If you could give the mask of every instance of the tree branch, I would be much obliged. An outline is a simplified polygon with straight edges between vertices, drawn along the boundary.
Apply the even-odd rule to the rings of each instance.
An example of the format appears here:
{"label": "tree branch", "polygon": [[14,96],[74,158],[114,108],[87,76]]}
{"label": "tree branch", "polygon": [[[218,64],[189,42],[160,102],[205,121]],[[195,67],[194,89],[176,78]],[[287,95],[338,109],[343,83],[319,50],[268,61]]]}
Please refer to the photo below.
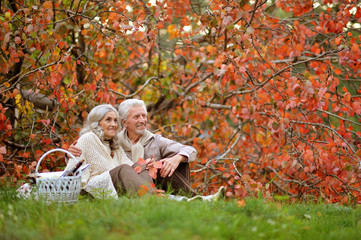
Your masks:
{"label": "tree branch", "polygon": [[131,98],[135,96],[136,95],[146,87],[151,81],[155,79],[160,79],[157,77],[152,77],[148,79],[147,79],[145,83],[137,90],[133,93],[129,95],[125,95],[114,90],[110,89],[109,91],[110,91],[126,99],[129,98]]}

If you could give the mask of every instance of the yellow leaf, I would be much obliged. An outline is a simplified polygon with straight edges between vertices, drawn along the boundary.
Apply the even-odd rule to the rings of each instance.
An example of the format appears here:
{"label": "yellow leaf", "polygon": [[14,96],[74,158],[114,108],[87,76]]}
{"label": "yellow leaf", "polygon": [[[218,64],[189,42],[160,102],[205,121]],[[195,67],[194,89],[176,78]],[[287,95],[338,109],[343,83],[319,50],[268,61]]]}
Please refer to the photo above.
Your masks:
{"label": "yellow leaf", "polygon": [[210,45],[208,47],[207,45],[207,50],[209,53],[216,52],[217,52],[217,49],[214,47]]}

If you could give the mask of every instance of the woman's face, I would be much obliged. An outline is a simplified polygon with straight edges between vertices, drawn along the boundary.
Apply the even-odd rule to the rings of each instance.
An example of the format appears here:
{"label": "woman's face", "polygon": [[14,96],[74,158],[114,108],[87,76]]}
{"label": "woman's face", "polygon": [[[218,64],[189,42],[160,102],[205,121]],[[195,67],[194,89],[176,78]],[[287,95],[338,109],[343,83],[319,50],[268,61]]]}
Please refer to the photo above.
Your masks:
{"label": "woman's face", "polygon": [[116,113],[112,111],[111,111],[107,113],[106,113],[104,117],[99,121],[99,125],[103,130],[105,139],[113,138],[117,133],[118,127],[118,119]]}

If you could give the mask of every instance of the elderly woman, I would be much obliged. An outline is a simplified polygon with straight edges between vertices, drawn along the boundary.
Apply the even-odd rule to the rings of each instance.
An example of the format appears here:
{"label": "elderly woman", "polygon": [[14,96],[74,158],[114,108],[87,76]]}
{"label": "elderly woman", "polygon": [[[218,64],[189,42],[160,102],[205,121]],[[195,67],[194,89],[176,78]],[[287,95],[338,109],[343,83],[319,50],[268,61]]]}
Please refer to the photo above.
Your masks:
{"label": "elderly woman", "polygon": [[[110,105],[104,104],[92,109],[87,118],[84,127],[79,133],[80,137],[77,142],[76,146],[81,149],[82,153],[78,160],[84,159],[86,164],[90,164],[89,168],[82,173],[82,189],[89,193],[95,197],[116,197],[120,194],[136,194],[139,190],[143,191],[152,192],[152,179],[145,168],[138,174],[134,169],[136,165],[127,157],[119,142],[118,134],[120,126],[118,111]],[[65,170],[71,169],[76,164],[74,159],[70,159],[68,164]]]}

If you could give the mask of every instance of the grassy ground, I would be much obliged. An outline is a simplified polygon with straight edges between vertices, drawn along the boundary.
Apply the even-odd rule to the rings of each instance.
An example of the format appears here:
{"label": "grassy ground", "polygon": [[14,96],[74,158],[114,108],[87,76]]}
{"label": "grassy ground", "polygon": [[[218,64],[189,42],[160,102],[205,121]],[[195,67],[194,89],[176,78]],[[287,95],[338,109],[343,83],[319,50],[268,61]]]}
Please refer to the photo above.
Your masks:
{"label": "grassy ground", "polygon": [[361,239],[361,208],[354,208],[334,205],[266,203],[259,199],[246,199],[245,204],[240,205],[234,200],[211,202],[176,202],[162,197],[150,196],[139,198],[128,198],[124,197],[117,200],[100,200],[82,199],[74,205],[69,206],[57,204],[47,205],[43,202],[32,200],[22,200],[15,198],[12,190],[0,188],[0,239],[4,240],[9,239],[112,239],[224,239],[325,239],[340,239],[344,240]]}

